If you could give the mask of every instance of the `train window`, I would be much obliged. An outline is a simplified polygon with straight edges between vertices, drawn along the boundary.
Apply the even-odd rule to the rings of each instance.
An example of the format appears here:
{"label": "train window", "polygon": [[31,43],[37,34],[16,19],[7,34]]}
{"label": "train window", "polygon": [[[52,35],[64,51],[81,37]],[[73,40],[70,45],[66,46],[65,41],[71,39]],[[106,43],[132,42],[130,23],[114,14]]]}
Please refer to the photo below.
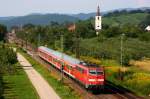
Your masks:
{"label": "train window", "polygon": [[50,59],[53,57],[49,56],[49,60]]}
{"label": "train window", "polygon": [[61,65],[65,65],[65,63],[64,62],[60,62]]}
{"label": "train window", "polygon": [[59,60],[58,63],[60,66],[62,64]]}
{"label": "train window", "polygon": [[76,68],[79,72],[84,73],[84,69],[81,68],[77,66]]}
{"label": "train window", "polygon": [[90,70],[89,73],[93,75],[103,75],[103,71]]}
{"label": "train window", "polygon": [[68,69],[72,70],[72,66],[68,65],[67,66]]}
{"label": "train window", "polygon": [[57,62],[57,59],[54,58],[53,61],[56,62]]}
{"label": "train window", "polygon": [[97,71],[97,75],[103,75],[105,73],[102,71]]}

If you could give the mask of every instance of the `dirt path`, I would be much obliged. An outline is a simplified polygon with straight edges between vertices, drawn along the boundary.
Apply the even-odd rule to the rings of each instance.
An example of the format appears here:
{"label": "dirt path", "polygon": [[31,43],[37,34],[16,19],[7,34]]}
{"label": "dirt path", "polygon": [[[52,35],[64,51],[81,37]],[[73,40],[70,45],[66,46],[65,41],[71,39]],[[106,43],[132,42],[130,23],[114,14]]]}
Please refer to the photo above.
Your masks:
{"label": "dirt path", "polygon": [[40,97],[40,99],[60,99],[60,98],[55,92],[49,85],[42,77],[31,65],[20,53],[17,53],[18,60],[19,62],[23,67],[23,68],[27,74],[29,78],[36,90]]}

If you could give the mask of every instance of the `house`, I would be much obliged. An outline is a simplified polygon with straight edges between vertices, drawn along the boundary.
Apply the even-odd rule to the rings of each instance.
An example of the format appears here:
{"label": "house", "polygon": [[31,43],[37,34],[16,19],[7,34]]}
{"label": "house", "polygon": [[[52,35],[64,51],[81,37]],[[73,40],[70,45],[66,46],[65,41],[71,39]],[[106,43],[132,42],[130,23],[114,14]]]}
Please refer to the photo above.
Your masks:
{"label": "house", "polygon": [[145,30],[150,32],[150,25],[146,27]]}
{"label": "house", "polygon": [[69,24],[68,26],[68,30],[72,32],[74,32],[76,28],[76,24]]}

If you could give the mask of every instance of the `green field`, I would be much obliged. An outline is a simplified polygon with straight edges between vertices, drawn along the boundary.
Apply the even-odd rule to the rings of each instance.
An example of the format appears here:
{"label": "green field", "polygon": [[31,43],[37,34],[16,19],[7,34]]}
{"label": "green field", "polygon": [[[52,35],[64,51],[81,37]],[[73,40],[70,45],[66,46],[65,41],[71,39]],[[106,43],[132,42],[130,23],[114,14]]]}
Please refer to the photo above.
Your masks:
{"label": "green field", "polygon": [[80,96],[71,88],[67,85],[63,84],[57,79],[53,76],[51,75],[50,71],[47,70],[49,69],[47,69],[43,66],[28,55],[22,51],[20,51],[25,58],[26,56],[26,58],[38,72],[44,77],[53,88],[58,94],[62,99],[80,99]]}
{"label": "green field", "polygon": [[4,74],[2,78],[3,82],[3,98],[6,99],[39,99],[39,97],[31,83],[28,78],[26,74],[22,68],[18,63],[16,66],[15,64],[15,72],[12,74]]}

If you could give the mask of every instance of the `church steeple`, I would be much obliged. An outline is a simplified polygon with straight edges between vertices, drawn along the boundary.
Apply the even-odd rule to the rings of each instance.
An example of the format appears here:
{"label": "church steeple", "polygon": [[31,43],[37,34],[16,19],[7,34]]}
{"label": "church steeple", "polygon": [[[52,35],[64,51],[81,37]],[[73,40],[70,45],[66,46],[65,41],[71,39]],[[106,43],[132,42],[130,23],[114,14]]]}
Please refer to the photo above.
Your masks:
{"label": "church steeple", "polygon": [[100,16],[100,8],[98,4],[97,10],[97,14],[95,15]]}
{"label": "church steeple", "polygon": [[95,18],[95,26],[96,34],[98,35],[100,31],[102,28],[102,18],[100,14],[100,7],[98,5],[97,10],[97,12]]}

